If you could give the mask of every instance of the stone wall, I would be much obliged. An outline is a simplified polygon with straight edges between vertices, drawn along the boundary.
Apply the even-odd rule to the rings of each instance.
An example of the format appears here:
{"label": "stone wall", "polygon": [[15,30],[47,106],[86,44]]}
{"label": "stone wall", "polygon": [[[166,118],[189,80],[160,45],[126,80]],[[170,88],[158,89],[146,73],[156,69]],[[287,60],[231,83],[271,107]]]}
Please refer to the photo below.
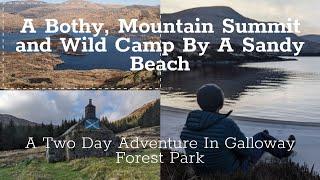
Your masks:
{"label": "stone wall", "polygon": [[[75,141],[76,147],[72,149],[66,148],[55,148],[53,142],[49,142],[49,147],[46,152],[46,158],[49,163],[75,159],[79,158],[94,157],[115,156],[119,141],[119,140],[112,131],[108,129],[103,126],[99,129],[85,129],[82,122],[80,122],[68,130],[56,140],[71,140]],[[98,140],[102,141],[103,140],[113,140],[109,148],[106,152],[104,145],[100,148],[95,148],[94,146],[91,148],[82,148],[83,144],[83,137],[90,137],[93,141]]]}
{"label": "stone wall", "polygon": [[[76,142],[77,146],[73,149],[66,149],[66,160],[70,160],[79,158],[88,157],[98,157],[111,156],[115,156],[116,149],[117,147],[115,142],[117,141],[115,136],[112,131],[108,130],[90,130],[85,129],[81,130],[73,131],[70,134],[66,135],[66,140],[70,140],[71,139]],[[103,140],[112,140],[112,142],[108,150],[109,151],[105,151],[104,144],[101,149],[99,148],[95,148],[94,146],[91,148],[82,148],[82,145],[83,141],[82,137],[89,137],[94,140],[92,141],[98,140],[102,141]]]}
{"label": "stone wall", "polygon": [[[66,152],[64,148],[63,149],[61,148],[56,148],[53,142],[51,142],[53,141],[49,142],[49,146],[50,148],[46,150],[46,158],[49,163],[59,162],[60,161],[64,161],[66,158],[65,153],[66,155]],[[60,138],[58,139],[56,140],[63,140]]]}

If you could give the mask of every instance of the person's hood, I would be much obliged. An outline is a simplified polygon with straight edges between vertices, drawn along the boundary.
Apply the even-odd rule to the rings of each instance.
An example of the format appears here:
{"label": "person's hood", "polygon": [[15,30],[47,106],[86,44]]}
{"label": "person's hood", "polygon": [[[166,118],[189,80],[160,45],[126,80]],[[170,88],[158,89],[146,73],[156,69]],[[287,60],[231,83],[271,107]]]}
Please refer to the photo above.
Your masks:
{"label": "person's hood", "polygon": [[228,114],[222,114],[209,112],[205,111],[197,110],[189,113],[186,121],[185,125],[187,128],[187,129],[199,131],[207,128],[219,122],[227,117],[231,114],[231,110]]}

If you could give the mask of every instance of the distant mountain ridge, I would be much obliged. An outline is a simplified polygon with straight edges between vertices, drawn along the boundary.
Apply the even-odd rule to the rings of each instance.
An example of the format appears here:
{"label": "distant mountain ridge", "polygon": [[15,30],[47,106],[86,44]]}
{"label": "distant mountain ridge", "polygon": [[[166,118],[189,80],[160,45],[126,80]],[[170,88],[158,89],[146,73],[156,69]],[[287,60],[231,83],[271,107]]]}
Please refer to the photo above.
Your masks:
{"label": "distant mountain ridge", "polygon": [[49,19],[54,18],[61,22],[66,22],[70,23],[74,19],[81,18],[89,22],[97,22],[104,23],[106,29],[112,30],[116,29],[119,25],[118,20],[120,18],[130,19],[135,18],[139,19],[139,22],[143,22],[147,23],[152,22],[160,22],[160,10],[159,6],[154,6],[132,5],[127,6],[118,4],[97,3],[85,0],[70,0],[65,2],[59,3],[30,3],[22,1],[22,3],[17,1],[11,1],[0,4],[0,8],[4,10],[4,16],[10,16],[10,19],[5,19],[4,28],[5,31],[18,31],[22,27],[23,23],[23,18],[33,18],[34,22],[33,23],[36,28],[45,26],[44,19]]}
{"label": "distant mountain ridge", "polygon": [[301,38],[306,40],[318,43],[320,43],[320,35],[314,34],[309,34],[311,35],[306,35],[300,36]]}
{"label": "distant mountain ridge", "polygon": [[48,3],[41,1],[7,1],[9,2],[2,3],[0,6],[3,10],[5,12],[15,14],[25,10],[42,6],[46,5]]}
{"label": "distant mountain ridge", "polygon": [[6,126],[10,124],[10,121],[12,121],[15,125],[20,126],[36,126],[37,124],[37,123],[29,121],[30,120],[21,119],[23,118],[18,118],[12,115],[6,114],[0,114],[0,124],[1,122],[3,126]]}
{"label": "distant mountain ridge", "polygon": [[[224,34],[222,31],[224,27],[222,23],[225,18],[234,19],[235,22],[246,23],[259,23],[259,21],[246,17],[237,12],[233,9],[229,7],[225,6],[213,6],[211,7],[202,7],[189,9],[174,13],[168,14],[162,14],[161,21],[164,22],[170,22],[174,23],[177,19],[181,19],[182,23],[189,22],[195,22],[195,18],[200,18],[202,22],[208,22],[213,24],[214,26],[215,33],[211,36],[207,34],[189,34],[185,35],[181,34],[163,34],[162,37],[163,39],[174,40],[182,39],[182,37],[186,36],[195,38],[199,41],[209,41],[215,44],[219,44],[221,37],[230,37],[232,43],[237,44],[242,46],[242,42],[245,37],[254,37],[256,41],[261,41],[265,42],[268,41],[272,41],[281,42],[285,40],[285,37],[290,37],[294,41],[302,41],[306,42],[303,48],[302,52],[306,54],[311,53],[320,53],[320,44],[310,41],[303,39],[295,34],[291,33],[283,34],[237,34],[239,33]],[[266,23],[265,21],[260,23]]]}
{"label": "distant mountain ridge", "polygon": [[106,121],[102,119],[102,123],[104,123],[107,127],[111,129],[115,132],[117,133],[125,131],[132,128],[139,127],[148,127],[159,126],[160,124],[160,99],[153,101],[146,104],[135,110],[127,116],[118,120],[110,122]]}

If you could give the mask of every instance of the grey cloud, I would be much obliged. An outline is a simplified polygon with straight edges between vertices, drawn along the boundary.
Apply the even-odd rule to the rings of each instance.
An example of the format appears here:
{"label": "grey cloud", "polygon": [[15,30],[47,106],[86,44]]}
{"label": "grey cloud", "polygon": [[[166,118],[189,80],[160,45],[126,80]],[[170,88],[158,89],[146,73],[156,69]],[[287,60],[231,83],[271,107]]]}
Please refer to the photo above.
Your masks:
{"label": "grey cloud", "polygon": [[134,110],[146,103],[159,98],[159,92],[155,91],[0,91],[0,113],[13,115],[18,117],[27,119],[39,123],[50,123],[51,121],[55,124],[59,124],[63,118],[64,119],[81,118],[84,114],[84,106],[88,103],[88,99],[92,98],[97,108],[97,116],[107,115],[108,119],[115,120],[127,115]]}
{"label": "grey cloud", "polygon": [[301,30],[303,34],[309,34],[313,33],[318,34],[320,33],[320,26],[316,19],[320,15],[320,11],[316,7],[320,7],[320,0],[310,0],[306,1],[296,0],[254,0],[256,1],[248,0],[228,0],[230,1],[222,0],[200,0],[202,1],[185,0],[181,3],[183,1],[161,0],[161,13],[169,13],[191,8],[205,6],[228,6],[234,9],[243,15],[260,21],[285,21],[289,18],[298,18],[301,22]]}

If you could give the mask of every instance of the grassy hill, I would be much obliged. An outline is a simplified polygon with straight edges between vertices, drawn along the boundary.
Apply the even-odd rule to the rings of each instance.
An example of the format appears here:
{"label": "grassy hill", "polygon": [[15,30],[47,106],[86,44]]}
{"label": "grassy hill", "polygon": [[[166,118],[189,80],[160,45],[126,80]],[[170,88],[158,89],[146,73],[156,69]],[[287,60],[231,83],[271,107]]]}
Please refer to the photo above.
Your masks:
{"label": "grassy hill", "polygon": [[[5,165],[3,162],[5,158],[8,161],[16,156],[3,157],[3,152],[0,157],[0,169],[1,179],[11,180],[20,179],[159,179],[160,173],[160,164],[129,164],[125,162],[116,163],[116,157],[95,158],[77,159],[69,162],[47,163],[43,155],[39,157],[37,155],[42,152],[44,153],[44,147],[41,149],[33,150],[29,150],[22,153],[24,158],[14,161],[9,165]],[[134,152],[131,154],[159,154],[159,150],[146,149]],[[33,151],[41,151],[34,154]]]}
{"label": "grassy hill", "polygon": [[105,125],[107,127],[113,130],[113,131],[117,133],[125,131],[132,128],[139,127],[146,127],[159,126],[160,124],[160,100],[156,100],[146,104],[141,107],[137,109],[127,116],[121,119],[116,121],[110,122],[106,120],[102,120],[102,121]]}
{"label": "grassy hill", "polygon": [[[116,157],[88,158],[77,159],[69,162],[48,163],[45,158],[45,148],[44,146],[34,149],[23,150],[1,151],[0,156],[0,172],[1,176],[0,179],[12,180],[19,179],[159,179],[160,175],[160,164],[150,164],[152,163],[145,164],[141,163],[137,164],[129,164],[123,161],[116,163]],[[160,131],[160,126],[147,128],[138,128],[130,129],[117,135],[117,136],[124,137],[129,141],[134,137],[138,137],[141,139],[159,139]],[[160,154],[160,149],[122,149],[122,151],[126,151],[127,154],[136,155],[143,155]]]}
{"label": "grassy hill", "polygon": [[0,123],[4,126],[6,126],[10,124],[10,121],[13,121],[14,124],[18,126],[34,126],[38,124],[24,119],[18,118],[14,116],[7,114],[0,114]]}

